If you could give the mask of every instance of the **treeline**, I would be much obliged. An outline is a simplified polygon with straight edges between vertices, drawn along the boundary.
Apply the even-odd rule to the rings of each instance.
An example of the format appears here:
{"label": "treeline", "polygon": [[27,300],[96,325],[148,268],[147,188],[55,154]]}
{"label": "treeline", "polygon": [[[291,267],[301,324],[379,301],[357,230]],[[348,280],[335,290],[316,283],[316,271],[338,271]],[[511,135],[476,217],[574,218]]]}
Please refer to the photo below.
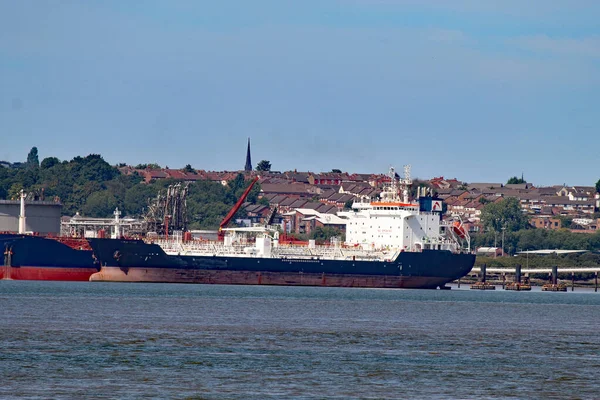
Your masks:
{"label": "treeline", "polygon": [[[54,157],[45,158],[40,164],[37,160],[37,149],[33,148],[28,157],[28,161],[18,168],[0,168],[0,199],[18,199],[21,190],[49,201],[58,200],[63,204],[63,215],[73,216],[77,212],[84,216],[93,217],[112,217],[116,206],[122,211],[122,216],[141,217],[147,209],[149,199],[155,198],[159,192],[177,181],[167,179],[144,183],[138,174],[124,175],[115,167],[107,163],[100,155],[92,154],[85,157],[76,157],[69,161],[62,161]],[[244,176],[240,174],[226,187],[217,182],[207,181],[199,181],[190,184],[187,203],[191,229],[216,229],[220,222],[250,183],[244,180]],[[255,204],[260,188],[257,183],[246,200]],[[245,217],[242,208],[235,217]]]}
{"label": "treeline", "polygon": [[[575,233],[565,229],[555,230],[530,228],[513,232],[505,232],[504,239],[504,252],[511,255],[521,251],[549,249],[572,250],[581,250],[600,251],[600,230],[593,234],[585,233]],[[471,246],[474,248],[481,247],[502,247],[502,232],[491,232],[481,233],[472,236]]]}
{"label": "treeline", "polygon": [[[507,198],[484,206],[481,213],[481,221],[485,232],[472,235],[471,248],[484,247],[503,247],[505,253],[512,255],[520,251],[548,249],[600,251],[600,231],[593,234],[572,232],[567,229],[552,230],[548,229],[537,229],[529,223],[529,218],[523,211],[517,198]],[[594,213],[593,217],[598,216]]]}

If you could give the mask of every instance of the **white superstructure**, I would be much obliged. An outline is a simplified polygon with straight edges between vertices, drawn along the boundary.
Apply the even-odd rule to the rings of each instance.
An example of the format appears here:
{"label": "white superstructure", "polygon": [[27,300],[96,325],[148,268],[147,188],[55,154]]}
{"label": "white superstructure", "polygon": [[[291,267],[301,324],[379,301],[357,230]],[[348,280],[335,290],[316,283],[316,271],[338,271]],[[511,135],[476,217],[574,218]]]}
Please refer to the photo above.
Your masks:
{"label": "white superstructure", "polygon": [[[354,203],[352,207],[353,211],[337,213],[347,219],[346,228],[346,245],[359,245],[366,249],[390,248],[405,251],[421,251],[425,249],[456,251],[459,247],[458,242],[452,235],[448,226],[441,222],[442,204],[440,200],[430,199],[430,211],[422,211],[419,203],[410,202],[408,196],[408,188],[412,182],[409,176],[409,168],[405,166],[405,178],[398,182],[394,168],[389,169],[390,182],[384,189],[379,198],[375,200],[369,199]],[[403,199],[399,198],[402,191]]]}

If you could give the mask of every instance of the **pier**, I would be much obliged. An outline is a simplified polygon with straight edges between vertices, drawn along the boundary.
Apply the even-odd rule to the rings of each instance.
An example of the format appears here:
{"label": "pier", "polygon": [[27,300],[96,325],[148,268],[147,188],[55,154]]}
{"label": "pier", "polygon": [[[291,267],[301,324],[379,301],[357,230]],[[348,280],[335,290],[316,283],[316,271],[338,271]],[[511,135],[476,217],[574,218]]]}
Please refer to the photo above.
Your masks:
{"label": "pier", "polygon": [[[559,274],[569,274],[571,291],[575,291],[575,273],[594,273],[594,291],[598,293],[598,272],[600,272],[600,267],[578,267],[580,268],[554,266],[550,268],[522,268],[521,264],[513,268],[507,268],[489,267],[484,264],[480,267],[474,267],[471,272],[476,272],[478,276],[478,281],[471,285],[471,289],[486,290],[494,290],[495,286],[487,281],[487,273],[495,273],[502,274],[502,288],[506,290],[523,291],[531,291],[531,284],[530,275],[548,275],[548,282],[542,285],[542,291],[566,292],[568,288],[567,284],[558,280]],[[506,275],[514,275],[514,281],[506,283]],[[489,289],[490,285],[494,289]]]}

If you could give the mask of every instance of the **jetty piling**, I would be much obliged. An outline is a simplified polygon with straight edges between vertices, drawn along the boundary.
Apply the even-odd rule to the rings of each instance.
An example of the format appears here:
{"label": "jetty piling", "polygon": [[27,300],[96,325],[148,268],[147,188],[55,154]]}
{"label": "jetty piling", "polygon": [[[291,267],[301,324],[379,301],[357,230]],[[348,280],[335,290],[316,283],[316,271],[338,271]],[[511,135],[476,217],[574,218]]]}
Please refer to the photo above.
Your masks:
{"label": "jetty piling", "polygon": [[[542,286],[542,291],[565,292],[567,291],[567,287],[564,283],[558,284],[557,273],[558,275],[558,268],[556,265],[552,267],[552,272],[550,276],[550,283],[546,284]],[[574,285],[574,273],[572,273],[572,281]]]}
{"label": "jetty piling", "polygon": [[486,282],[487,268],[486,264],[483,264],[480,268],[479,278],[478,282],[477,282],[472,285],[471,284],[471,289],[484,290],[495,290],[495,286],[491,284]]}
{"label": "jetty piling", "polygon": [[531,291],[531,286],[529,282],[528,275],[527,276],[526,282],[522,283],[522,266],[518,263],[515,268],[515,274],[514,281],[507,284],[505,290],[524,291]]}

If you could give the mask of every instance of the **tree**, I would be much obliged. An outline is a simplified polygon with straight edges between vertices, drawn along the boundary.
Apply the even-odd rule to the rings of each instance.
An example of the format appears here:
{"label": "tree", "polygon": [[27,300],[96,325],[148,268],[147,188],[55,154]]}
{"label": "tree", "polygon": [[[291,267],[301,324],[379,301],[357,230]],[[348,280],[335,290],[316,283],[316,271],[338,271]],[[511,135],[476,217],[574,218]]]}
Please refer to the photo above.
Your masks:
{"label": "tree", "polygon": [[30,168],[38,168],[39,166],[38,150],[37,147],[32,147],[27,157],[27,166]]}
{"label": "tree", "polygon": [[7,192],[8,199],[17,200],[20,198],[21,191],[23,190],[23,187],[22,183],[18,182],[13,184],[12,184]]}
{"label": "tree", "polygon": [[54,157],[48,157],[44,159],[43,159],[40,165],[41,168],[44,169],[48,169],[58,164],[60,164],[60,160],[58,158]]}
{"label": "tree", "polygon": [[507,182],[507,184],[521,184],[528,183],[522,178],[517,178],[516,176],[512,176]]}
{"label": "tree", "polygon": [[75,157],[71,162],[70,171],[76,183],[83,185],[89,181],[94,181],[101,182],[110,180],[120,175],[120,171],[106,162],[99,154],[91,154],[83,158],[81,157]]}
{"label": "tree", "polygon": [[83,208],[83,213],[88,216],[95,217],[99,217],[106,218],[111,216],[117,206],[117,200],[113,194],[108,191],[99,191],[91,194],[87,199]]}
{"label": "tree", "polygon": [[332,168],[331,173],[341,173],[343,172],[339,169],[333,169]]}
{"label": "tree", "polygon": [[186,165],[183,169],[182,171],[188,173],[194,173],[196,172],[194,168],[191,168],[193,167],[189,164],[186,164]]}
{"label": "tree", "polygon": [[256,167],[256,170],[259,171],[270,171],[271,169],[271,164],[270,162],[266,160],[261,160]]}
{"label": "tree", "polygon": [[600,192],[600,180],[598,180],[595,185],[596,190],[599,194]]}
{"label": "tree", "polygon": [[328,241],[333,237],[339,237],[341,241],[345,240],[344,235],[339,229],[332,227],[326,227],[328,226],[323,227],[319,226],[314,229],[311,233],[310,237],[315,240],[320,242],[324,242]]}
{"label": "tree", "polygon": [[483,226],[494,231],[499,232],[504,228],[510,232],[526,229],[530,227],[527,216],[522,211],[519,200],[516,198],[510,197],[497,202],[487,204],[482,208],[481,219]]}

